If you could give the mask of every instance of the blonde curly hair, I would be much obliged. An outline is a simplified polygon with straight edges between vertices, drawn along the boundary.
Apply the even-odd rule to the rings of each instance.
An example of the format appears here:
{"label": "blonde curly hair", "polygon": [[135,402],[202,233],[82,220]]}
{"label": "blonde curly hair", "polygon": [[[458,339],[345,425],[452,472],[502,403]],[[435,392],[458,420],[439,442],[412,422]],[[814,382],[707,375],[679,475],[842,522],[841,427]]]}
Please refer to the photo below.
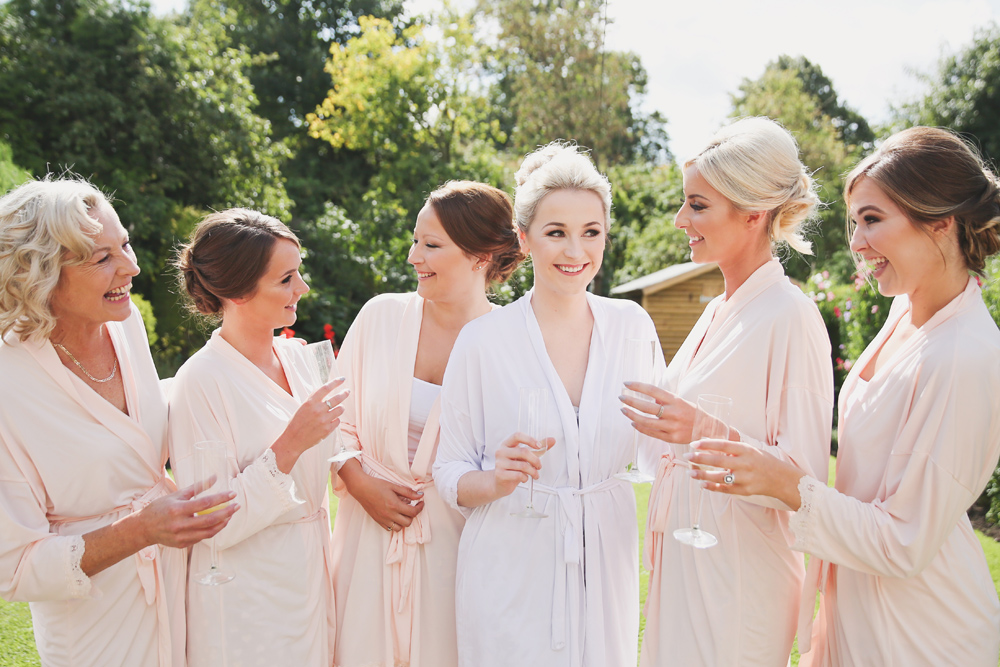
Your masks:
{"label": "blonde curly hair", "polygon": [[812,254],[812,246],[802,233],[803,225],[815,212],[821,203],[815,191],[815,183],[799,158],[797,145],[789,132],[771,119],[759,116],[739,120],[719,130],[708,145],[699,155],[685,163],[685,167],[694,166],[710,185],[743,213],[761,211],[768,213],[768,236],[772,243],[783,243],[803,254]]}
{"label": "blonde curly hair", "polygon": [[517,226],[523,233],[527,233],[538,205],[545,196],[557,190],[576,190],[593,192],[601,199],[604,215],[604,227],[606,232],[610,226],[612,202],[611,186],[607,178],[598,171],[584,149],[565,141],[554,141],[526,156],[515,176],[517,185],[514,200],[514,219]]}
{"label": "blonde curly hair", "polygon": [[50,174],[43,179],[23,184],[0,198],[0,336],[6,337],[12,330],[22,341],[30,338],[47,339],[57,322],[51,311],[51,296],[58,283],[62,267],[82,264],[90,258],[102,226],[92,214],[102,204],[110,205],[109,199],[89,182],[79,178],[54,178]]}

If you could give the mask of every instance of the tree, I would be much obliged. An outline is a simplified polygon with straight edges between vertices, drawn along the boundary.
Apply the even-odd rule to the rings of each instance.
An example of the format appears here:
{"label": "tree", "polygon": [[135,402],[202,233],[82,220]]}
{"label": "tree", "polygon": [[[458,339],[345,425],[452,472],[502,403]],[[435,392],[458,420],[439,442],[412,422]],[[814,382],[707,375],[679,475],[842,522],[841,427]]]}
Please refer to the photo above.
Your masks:
{"label": "tree", "polygon": [[11,0],[0,9],[0,136],[11,144],[15,160],[37,175],[65,165],[115,194],[120,215],[130,231],[143,273],[135,279],[136,291],[149,297],[161,327],[161,345],[173,345],[179,318],[172,278],[165,277],[175,241],[185,235],[204,209],[249,205],[287,219],[290,203],[282,184],[280,167],[288,149],[270,139],[270,123],[255,114],[256,97],[245,73],[251,59],[247,52],[230,44],[218,17],[195,14],[179,21],[154,17],[145,3],[127,4],[121,0]]}
{"label": "tree", "polygon": [[663,117],[656,113],[646,114],[638,110],[647,85],[646,72],[636,54],[608,51],[603,47],[604,23],[601,13],[603,0],[500,0],[492,2],[481,2],[478,14],[497,23],[498,34],[488,54],[488,67],[498,76],[498,83],[493,89],[495,109],[508,138],[504,146],[520,156],[557,138],[572,140],[593,150],[595,160],[602,168],[643,158],[656,162],[669,160]]}
{"label": "tree", "polygon": [[[819,213],[819,224],[808,237],[813,243],[813,255],[810,259],[790,250],[786,268],[790,275],[802,279],[819,265],[831,271],[843,283],[854,271],[845,236],[846,210],[843,203],[843,176],[855,161],[850,149],[842,140],[840,129],[822,109],[819,99],[808,91],[798,71],[772,63],[758,80],[744,80],[737,94],[732,96],[733,106],[732,117],[767,116],[781,123],[797,140],[802,161],[812,173],[819,187],[820,198],[826,205]],[[814,66],[813,76],[823,76],[819,68]]]}
{"label": "tree", "polygon": [[903,127],[917,125],[943,126],[971,136],[990,160],[995,163],[1000,160],[1000,27],[995,23],[978,29],[971,43],[957,53],[943,57],[940,61],[936,72],[922,77],[930,89],[923,98],[897,109],[897,126]]}
{"label": "tree", "polygon": [[0,141],[0,194],[5,193],[17,186],[22,184],[31,178],[31,174],[14,163],[11,148],[7,143]]}

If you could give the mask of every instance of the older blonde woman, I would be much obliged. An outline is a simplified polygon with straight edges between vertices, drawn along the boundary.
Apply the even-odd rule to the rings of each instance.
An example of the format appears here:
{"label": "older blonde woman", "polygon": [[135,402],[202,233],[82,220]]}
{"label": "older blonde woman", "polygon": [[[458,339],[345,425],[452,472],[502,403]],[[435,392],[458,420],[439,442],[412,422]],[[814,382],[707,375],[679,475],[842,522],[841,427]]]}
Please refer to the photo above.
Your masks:
{"label": "older blonde woman", "polygon": [[0,594],[7,600],[30,600],[36,641],[43,664],[104,667],[108,665],[171,667],[185,665],[184,588],[187,546],[214,535],[228,523],[238,505],[202,516],[195,513],[233,499],[228,492],[191,500],[199,489],[193,486],[177,492],[166,472],[166,410],[141,319],[129,298],[131,281],[139,271],[126,231],[108,200],[88,183],[74,180],[48,180],[26,184],[0,199],[0,362],[0,536]]}

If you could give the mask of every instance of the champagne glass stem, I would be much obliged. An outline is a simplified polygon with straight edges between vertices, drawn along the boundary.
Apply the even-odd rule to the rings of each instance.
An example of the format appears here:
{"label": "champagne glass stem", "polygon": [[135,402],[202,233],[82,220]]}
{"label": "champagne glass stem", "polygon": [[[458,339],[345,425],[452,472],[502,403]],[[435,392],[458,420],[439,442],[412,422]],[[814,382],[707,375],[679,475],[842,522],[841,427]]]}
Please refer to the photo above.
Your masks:
{"label": "champagne glass stem", "polygon": [[528,506],[530,509],[534,509],[533,496],[533,486],[534,478],[529,476],[529,502]]}
{"label": "champagne glass stem", "polygon": [[210,541],[210,555],[211,563],[210,567],[212,571],[216,571],[218,568],[218,559],[217,546],[216,542],[215,537],[212,537]]}
{"label": "champagne glass stem", "polygon": [[704,489],[699,489],[698,502],[698,506],[693,527],[694,531],[700,531],[700,523],[702,508],[704,497]]}
{"label": "champagne glass stem", "polygon": [[632,463],[632,469],[637,468],[638,458],[638,432],[633,429],[632,446],[632,457],[631,459]]}

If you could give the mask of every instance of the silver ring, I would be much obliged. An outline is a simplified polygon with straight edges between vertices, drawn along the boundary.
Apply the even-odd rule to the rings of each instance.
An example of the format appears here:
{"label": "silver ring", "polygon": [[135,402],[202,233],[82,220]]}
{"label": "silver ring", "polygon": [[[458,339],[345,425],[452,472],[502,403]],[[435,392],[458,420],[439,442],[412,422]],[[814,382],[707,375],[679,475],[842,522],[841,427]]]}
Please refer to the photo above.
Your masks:
{"label": "silver ring", "polygon": [[327,406],[328,410],[328,411],[332,411],[334,409],[332,405],[329,400],[325,400],[324,403]]}
{"label": "silver ring", "polygon": [[386,530],[390,532],[392,532],[393,529],[392,526],[395,525],[394,523],[389,526],[386,526]]}
{"label": "silver ring", "polygon": [[655,416],[656,419],[660,419],[662,414],[662,411],[665,406],[664,404],[660,404],[660,406]]}
{"label": "silver ring", "polygon": [[734,483],[735,479],[734,475],[731,471],[725,475],[723,479],[724,483],[728,485],[732,485]]}

